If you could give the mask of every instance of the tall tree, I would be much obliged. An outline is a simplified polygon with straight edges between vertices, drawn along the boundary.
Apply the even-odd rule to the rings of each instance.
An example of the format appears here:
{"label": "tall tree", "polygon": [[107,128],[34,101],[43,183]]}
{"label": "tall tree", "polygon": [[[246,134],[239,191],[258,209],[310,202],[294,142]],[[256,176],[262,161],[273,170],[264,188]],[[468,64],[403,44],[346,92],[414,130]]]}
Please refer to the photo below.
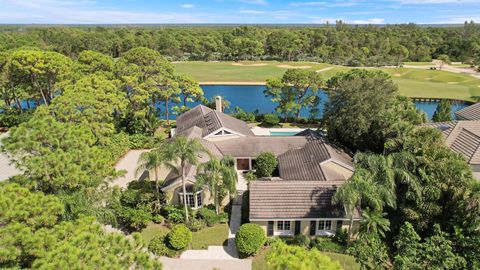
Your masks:
{"label": "tall tree", "polygon": [[188,223],[189,221],[188,208],[186,196],[187,196],[186,187],[186,169],[187,165],[191,165],[195,166],[199,164],[199,155],[208,154],[208,152],[203,146],[198,139],[190,139],[184,136],[176,136],[172,141],[164,144],[158,148],[159,153],[165,160],[165,165],[175,171],[179,172],[182,182],[183,202],[184,206],[185,218],[185,222]]}
{"label": "tall tree", "polygon": [[160,185],[158,175],[158,171],[161,166],[164,165],[165,161],[161,155],[161,154],[158,150],[154,150],[147,152],[143,152],[140,156],[138,161],[138,165],[136,171],[136,176],[146,171],[151,172],[153,169],[155,178],[155,184],[157,195],[157,202],[160,206],[160,197],[161,199],[160,190]]}
{"label": "tall tree", "polygon": [[360,223],[360,228],[359,233],[361,237],[365,235],[373,234],[378,235],[383,238],[385,237],[385,232],[388,232],[390,229],[390,221],[384,217],[387,214],[377,211],[371,210],[368,208],[362,212],[362,220]]}
{"label": "tall tree", "polygon": [[213,156],[211,156],[209,161],[203,163],[198,166],[198,170],[200,173],[197,177],[197,181],[196,186],[201,187],[207,185],[210,191],[213,195],[216,212],[218,215],[220,212],[220,200],[222,195],[229,194],[231,197],[236,191],[237,176],[235,168],[231,158],[224,158],[220,160]]}
{"label": "tall tree", "polygon": [[186,75],[180,75],[176,77],[176,81],[178,82],[179,87],[181,90],[182,97],[183,101],[183,106],[187,107],[187,102],[202,101],[204,98],[204,93],[202,89],[198,83],[190,76]]}
{"label": "tall tree", "polygon": [[436,109],[433,115],[432,120],[432,121],[437,122],[442,122],[451,121],[452,119],[452,111],[451,109],[452,105],[450,101],[446,100],[441,100]]}

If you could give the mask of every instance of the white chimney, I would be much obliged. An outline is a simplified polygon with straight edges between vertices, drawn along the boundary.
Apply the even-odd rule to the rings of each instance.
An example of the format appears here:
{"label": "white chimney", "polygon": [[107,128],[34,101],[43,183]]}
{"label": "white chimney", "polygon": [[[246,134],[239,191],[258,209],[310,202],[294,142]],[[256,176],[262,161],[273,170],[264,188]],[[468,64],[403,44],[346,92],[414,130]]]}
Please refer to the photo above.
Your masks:
{"label": "white chimney", "polygon": [[222,112],[222,100],[221,96],[216,96],[215,99],[215,104],[216,110]]}

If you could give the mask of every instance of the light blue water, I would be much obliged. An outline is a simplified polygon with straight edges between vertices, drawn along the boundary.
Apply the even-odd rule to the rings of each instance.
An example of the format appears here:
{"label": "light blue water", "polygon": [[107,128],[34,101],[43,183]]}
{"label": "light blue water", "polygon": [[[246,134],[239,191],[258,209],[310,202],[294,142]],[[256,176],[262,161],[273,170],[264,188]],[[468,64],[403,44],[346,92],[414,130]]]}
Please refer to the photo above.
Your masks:
{"label": "light blue water", "polygon": [[[263,93],[265,86],[259,85],[203,85],[201,86],[204,91],[205,97],[210,100],[213,97],[218,95],[223,96],[231,103],[230,108],[225,111],[228,113],[232,112],[236,106],[238,106],[248,112],[253,112],[257,110],[260,114],[269,113],[275,113],[275,109],[277,103],[272,102],[270,98],[266,97]],[[431,102],[427,103],[421,102],[416,102],[415,105],[426,113],[430,120],[438,104],[437,102]],[[320,111],[319,118],[322,115],[325,102],[329,99],[325,92],[319,90],[318,94],[321,99],[319,106]],[[457,111],[469,105],[465,103],[459,103],[452,106],[452,114]],[[300,116],[304,117],[309,117],[309,110],[305,108],[301,110]],[[189,102],[186,106],[193,107],[199,104],[198,102]],[[164,104],[160,102],[159,106],[163,115],[164,110]],[[26,108],[28,103],[24,100],[22,103],[22,107]],[[35,107],[35,102],[30,102],[31,108]],[[171,113],[171,119],[175,119],[175,115]],[[176,106],[173,103],[171,107]]]}
{"label": "light blue water", "polygon": [[276,132],[270,131],[270,136],[293,136],[299,132]]}

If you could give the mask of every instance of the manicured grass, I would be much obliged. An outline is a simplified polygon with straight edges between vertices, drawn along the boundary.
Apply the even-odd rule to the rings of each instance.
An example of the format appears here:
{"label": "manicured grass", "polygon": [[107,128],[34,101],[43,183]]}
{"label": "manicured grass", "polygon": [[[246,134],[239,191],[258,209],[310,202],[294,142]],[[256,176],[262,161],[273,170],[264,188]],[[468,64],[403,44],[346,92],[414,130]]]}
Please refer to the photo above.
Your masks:
{"label": "manicured grass", "polygon": [[[228,224],[218,224],[212,227],[207,227],[199,231],[192,233],[191,249],[207,249],[208,247],[213,245],[216,246],[226,245],[228,234]],[[148,244],[155,236],[168,233],[170,229],[164,225],[150,223],[140,233],[145,242]]]}
{"label": "manicured grass", "polygon": [[338,261],[345,270],[360,270],[360,266],[355,260],[355,258],[349,255],[341,254],[337,253],[323,252],[324,254],[328,256],[333,260],[334,260]]}
{"label": "manicured grass", "polygon": [[[346,270],[360,270],[360,265],[356,262],[354,257],[347,255],[343,254],[326,252],[321,252],[324,254],[328,256],[333,260],[338,261],[342,267]],[[255,270],[269,270],[265,260],[265,256],[268,251],[268,248],[263,248],[252,260],[252,269]]]}
{"label": "manicured grass", "polygon": [[435,65],[432,62],[405,62],[402,64],[407,65],[416,66],[420,66]]}
{"label": "manicured grass", "polygon": [[[293,67],[301,67],[320,72],[325,80],[339,72],[344,71],[348,71],[351,67],[338,66],[326,64],[319,64],[307,62],[286,62],[264,61],[262,62],[184,62],[176,63],[175,66],[179,73],[189,74],[200,82],[213,82],[250,83],[254,82],[263,83],[269,78],[282,76],[286,69]],[[381,70],[390,74],[393,80],[398,84],[401,94],[406,96],[415,97],[448,98],[472,101],[472,96],[480,96],[480,80],[469,75],[436,70],[399,68],[378,68]],[[424,63],[415,63],[419,65]]]}
{"label": "manicured grass", "polygon": [[210,246],[218,246],[225,245],[228,237],[228,224],[218,224],[212,227],[207,227],[197,232],[193,232],[192,241],[191,245],[192,249],[206,249]]}
{"label": "manicured grass", "polygon": [[146,228],[141,231],[140,233],[145,242],[148,244],[155,236],[164,234],[168,233],[170,229],[165,226],[166,225],[156,224],[152,222],[153,223],[149,223]]}

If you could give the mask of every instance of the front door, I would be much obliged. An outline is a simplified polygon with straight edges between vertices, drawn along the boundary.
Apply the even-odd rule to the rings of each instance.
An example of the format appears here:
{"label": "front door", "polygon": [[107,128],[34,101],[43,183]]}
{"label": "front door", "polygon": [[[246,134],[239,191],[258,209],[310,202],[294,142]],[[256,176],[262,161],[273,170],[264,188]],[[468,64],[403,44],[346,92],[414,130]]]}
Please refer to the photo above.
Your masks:
{"label": "front door", "polygon": [[249,159],[244,159],[240,158],[238,159],[237,160],[237,170],[250,170],[250,163]]}

